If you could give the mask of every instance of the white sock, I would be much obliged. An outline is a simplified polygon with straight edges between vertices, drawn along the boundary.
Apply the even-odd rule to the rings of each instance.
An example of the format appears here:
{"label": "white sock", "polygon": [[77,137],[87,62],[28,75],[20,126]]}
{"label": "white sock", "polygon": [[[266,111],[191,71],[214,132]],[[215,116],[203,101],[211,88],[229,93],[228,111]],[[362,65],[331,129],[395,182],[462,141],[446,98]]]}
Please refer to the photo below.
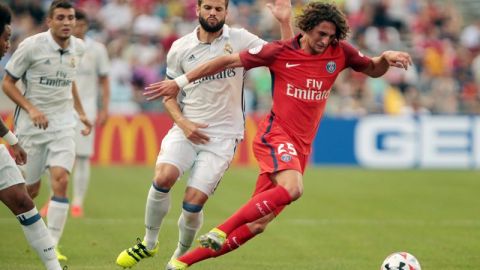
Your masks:
{"label": "white sock", "polygon": [[84,207],[83,206],[84,199],[88,188],[90,177],[90,161],[88,157],[77,157],[75,164],[73,179],[73,198],[72,205]]}
{"label": "white sock", "polygon": [[47,221],[49,232],[54,242],[55,246],[57,245],[62,235],[65,225],[67,218],[69,206],[67,198],[52,197],[49,204],[49,209],[47,215]]}
{"label": "white sock", "polygon": [[182,208],[182,212],[180,216],[178,221],[179,235],[179,239],[176,250],[172,256],[172,258],[177,258],[181,256],[188,251],[191,246],[198,231],[203,225],[203,211],[197,212],[189,212]]}
{"label": "white sock", "polygon": [[163,192],[159,191],[152,185],[149,191],[146,204],[145,217],[145,226],[146,230],[144,240],[145,240],[147,249],[153,249],[158,241],[158,237],[161,225],[164,218],[170,209],[170,194],[167,189]]}
{"label": "white sock", "polygon": [[35,250],[42,261],[46,267],[47,270],[62,270],[61,266],[58,261],[54,249],[54,243],[48,232],[47,228],[44,222],[41,218],[36,208],[34,208],[28,211],[17,216],[17,219],[21,222],[23,231],[26,238],[31,247]]}

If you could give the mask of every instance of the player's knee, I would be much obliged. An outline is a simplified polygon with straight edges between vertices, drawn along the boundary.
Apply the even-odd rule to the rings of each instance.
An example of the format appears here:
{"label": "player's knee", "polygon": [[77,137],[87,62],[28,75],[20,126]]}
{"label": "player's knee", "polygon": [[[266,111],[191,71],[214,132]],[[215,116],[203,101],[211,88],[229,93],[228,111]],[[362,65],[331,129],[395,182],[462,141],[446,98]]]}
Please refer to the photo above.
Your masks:
{"label": "player's knee", "polygon": [[265,231],[268,224],[267,222],[263,222],[259,223],[252,223],[248,225],[249,228],[252,233],[256,235],[264,232]]}
{"label": "player's knee", "polygon": [[59,176],[55,180],[54,178],[55,184],[54,186],[57,186],[59,190],[67,190],[68,184],[68,176],[67,174]]}
{"label": "player's knee", "polygon": [[300,198],[303,194],[303,187],[296,185],[294,186],[290,186],[286,187],[287,190],[290,196],[292,201],[294,201]]}
{"label": "player's knee", "polygon": [[39,187],[35,185],[29,185],[28,187],[27,185],[27,190],[30,197],[30,198],[34,199],[35,198],[39,195]]}
{"label": "player's knee", "polygon": [[159,168],[159,169],[156,170],[154,178],[155,185],[160,188],[169,189],[174,185],[177,180],[179,176],[178,172],[176,172],[173,170]]}
{"label": "player's knee", "polygon": [[16,209],[18,213],[24,213],[31,210],[34,206],[34,204],[32,200],[28,194],[26,193],[20,193],[16,196],[15,201]]}

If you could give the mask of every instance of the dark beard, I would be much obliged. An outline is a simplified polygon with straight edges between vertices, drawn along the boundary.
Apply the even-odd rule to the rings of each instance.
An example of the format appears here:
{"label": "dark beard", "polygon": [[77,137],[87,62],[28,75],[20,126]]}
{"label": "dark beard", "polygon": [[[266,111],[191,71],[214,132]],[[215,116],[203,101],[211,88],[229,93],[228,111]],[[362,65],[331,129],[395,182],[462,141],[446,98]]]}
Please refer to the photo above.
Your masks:
{"label": "dark beard", "polygon": [[211,26],[204,18],[200,17],[199,18],[199,22],[201,26],[206,32],[213,33],[220,31],[225,23],[225,20],[221,21],[218,22],[218,24]]}

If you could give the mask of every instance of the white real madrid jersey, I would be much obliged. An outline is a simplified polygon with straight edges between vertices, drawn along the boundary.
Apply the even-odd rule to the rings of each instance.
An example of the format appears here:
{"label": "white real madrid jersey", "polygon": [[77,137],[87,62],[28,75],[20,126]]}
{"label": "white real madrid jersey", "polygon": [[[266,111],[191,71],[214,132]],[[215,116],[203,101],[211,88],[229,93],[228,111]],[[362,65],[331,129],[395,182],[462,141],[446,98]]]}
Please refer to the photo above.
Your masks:
{"label": "white real madrid jersey", "polygon": [[109,60],[107,51],[104,45],[88,37],[85,40],[86,51],[79,65],[75,81],[77,86],[79,95],[85,112],[89,120],[94,122],[97,114],[97,102],[100,90],[99,85],[99,77],[107,76],[109,71]]}
{"label": "white real madrid jersey", "polygon": [[[211,76],[204,77],[191,83],[182,89],[179,95],[179,102],[184,116],[191,121],[199,123],[208,123],[208,127],[202,130],[210,137],[243,138],[245,117],[244,112],[244,104],[243,83],[245,72],[244,68],[230,68]],[[264,40],[244,29],[237,29],[224,25],[222,34],[210,44],[200,42],[197,35],[198,27],[192,32],[174,42],[167,56],[167,77],[175,78],[190,71],[199,65],[222,55],[235,53],[264,44]]]}
{"label": "white real madrid jersey", "polygon": [[76,70],[85,51],[85,46],[82,40],[71,36],[69,47],[62,50],[60,46],[55,42],[49,30],[29,37],[22,41],[7,64],[5,70],[11,76],[17,79],[21,79],[24,96],[35,106],[46,115],[49,121],[49,126],[45,131],[34,126],[27,112],[17,107],[15,114],[15,125],[16,133],[20,135],[30,135],[39,133],[56,131],[75,126],[72,91],[72,84],[76,75]]}

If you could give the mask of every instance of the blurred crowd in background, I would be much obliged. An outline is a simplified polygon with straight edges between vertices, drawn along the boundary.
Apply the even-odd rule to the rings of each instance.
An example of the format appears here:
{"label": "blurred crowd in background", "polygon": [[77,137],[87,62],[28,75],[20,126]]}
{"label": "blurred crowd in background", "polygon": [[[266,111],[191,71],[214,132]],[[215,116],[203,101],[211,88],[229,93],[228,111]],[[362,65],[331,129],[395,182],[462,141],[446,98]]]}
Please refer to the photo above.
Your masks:
{"label": "blurred crowd in background", "polygon": [[[393,68],[382,78],[372,79],[352,71],[344,71],[334,86],[326,111],[327,115],[352,117],[378,113],[397,115],[438,114],[480,114],[480,19],[466,20],[455,1],[411,0],[342,0],[337,2],[347,15],[351,29],[349,40],[366,55],[375,56],[386,50],[404,50],[410,52],[415,64],[408,71]],[[196,12],[197,0],[75,0],[76,6],[87,12],[91,25],[88,35],[106,45],[111,59],[111,113],[129,114],[164,111],[161,101],[147,102],[142,95],[145,85],[164,79],[166,55],[173,41],[192,31],[198,23]],[[243,27],[267,41],[279,39],[280,32],[277,23],[266,6],[267,0],[230,0],[227,24],[234,27]],[[50,0],[7,0],[14,14],[11,54],[24,38],[47,29],[45,23],[46,12],[50,4]],[[270,108],[271,96],[269,71],[263,67],[248,71],[245,86],[247,112],[264,112]],[[305,0],[292,0],[295,15],[300,13]],[[10,56],[6,54],[0,66],[0,74],[3,78],[3,66]]]}

